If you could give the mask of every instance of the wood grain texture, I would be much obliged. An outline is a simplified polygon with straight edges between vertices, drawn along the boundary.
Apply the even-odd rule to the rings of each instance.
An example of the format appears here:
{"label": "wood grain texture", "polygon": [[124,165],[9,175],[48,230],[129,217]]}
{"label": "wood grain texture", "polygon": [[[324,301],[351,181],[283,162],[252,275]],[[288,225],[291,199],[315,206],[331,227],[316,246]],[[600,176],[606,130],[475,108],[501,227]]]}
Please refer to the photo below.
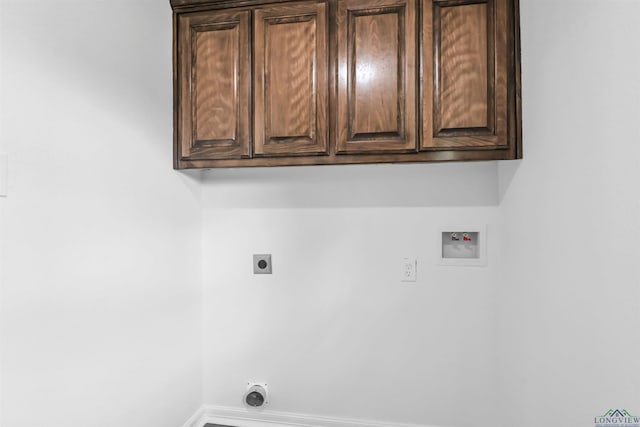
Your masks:
{"label": "wood grain texture", "polygon": [[441,37],[440,46],[441,61],[440,66],[441,75],[440,82],[440,120],[436,128],[443,129],[476,128],[488,128],[488,70],[493,64],[493,58],[487,58],[487,4],[473,4],[455,7],[443,8],[440,18]]}
{"label": "wood grain texture", "polygon": [[419,78],[420,82],[419,89],[419,116],[421,124],[419,135],[419,149],[432,148],[434,107],[433,103],[434,77],[434,48],[433,7],[432,0],[422,0],[420,7],[419,22]]}
{"label": "wood grain texture", "polygon": [[[507,38],[509,0],[423,0],[421,52],[423,80],[424,84],[421,91],[421,106],[423,121],[420,149],[424,150],[441,149],[473,149],[479,147],[489,147],[504,148],[508,143],[507,127],[508,109],[506,77],[509,65],[509,49]],[[430,80],[434,84],[428,87]]]}
{"label": "wood grain texture", "polygon": [[182,159],[207,159],[244,158],[250,155],[249,73],[250,69],[249,46],[249,11],[232,12],[215,11],[183,15],[178,18],[177,68],[181,77],[178,87],[178,113],[177,117],[179,154]]}
{"label": "wood grain texture", "polygon": [[351,74],[352,80],[349,94],[352,122],[349,137],[356,138],[361,135],[386,134],[402,137],[403,128],[399,113],[400,93],[402,86],[403,71],[399,62],[403,57],[402,47],[399,43],[398,36],[402,24],[400,13],[382,13],[376,14],[355,15],[350,22],[352,33],[354,39],[350,61],[352,67]]}
{"label": "wood grain texture", "polygon": [[267,4],[291,3],[291,0],[221,0],[171,0],[169,1],[174,12],[183,13],[221,9],[228,9],[232,7],[240,7],[263,6]]}
{"label": "wood grain texture", "polygon": [[508,95],[507,99],[509,114],[508,126],[509,130],[509,146],[512,159],[523,159],[522,145],[523,141],[522,126],[522,107],[521,84],[521,70],[520,19],[519,21],[520,11],[519,0],[513,0],[511,5],[512,9],[508,15],[508,20],[509,24],[507,34],[512,36],[507,38],[509,45],[509,63],[513,68],[513,72],[507,72],[508,88]]}
{"label": "wood grain texture", "polygon": [[[522,158],[522,131],[519,24],[519,0],[419,0],[408,5],[403,1],[369,0],[326,0],[324,13],[326,66],[324,79],[316,75],[318,99],[322,93],[320,86],[325,83],[325,100],[316,104],[316,119],[325,121],[326,150],[319,153],[292,150],[262,154],[252,157],[252,128],[255,136],[260,126],[254,116],[259,96],[255,88],[255,78],[260,68],[275,70],[277,74],[290,72],[285,66],[259,67],[251,61],[257,61],[258,14],[273,8],[318,4],[318,0],[291,1],[283,0],[171,0],[174,12],[174,165],[176,169],[228,167],[258,167],[304,165],[500,160]],[[419,55],[404,60],[407,75],[396,74],[399,80],[404,77],[407,87],[413,83],[413,91],[405,89],[406,102],[413,92],[413,116],[419,110],[420,121],[414,124],[414,141],[419,141],[420,153],[413,148],[403,149],[390,143],[383,126],[375,128],[377,138],[359,140],[351,140],[349,147],[339,152],[341,136],[348,135],[344,117],[347,69],[345,35],[349,33],[345,11],[364,12],[361,17],[388,27],[390,20],[373,18],[392,14],[391,9],[405,7],[405,24],[413,23],[415,28],[404,28],[412,36],[401,39],[402,25],[398,26],[395,50],[406,49]],[[439,89],[435,75],[442,67],[438,66],[443,11],[449,8],[478,7],[486,7],[486,59],[493,59],[493,67],[487,66],[487,127],[433,128]],[[238,106],[237,125],[234,129],[237,141],[247,141],[240,148],[220,141],[216,144],[198,144],[194,137],[196,108],[208,109],[207,96],[198,101],[193,76],[205,72],[195,69],[198,57],[205,58],[209,50],[222,50],[204,47],[212,42],[206,37],[198,42],[193,40],[192,27],[200,31],[210,26],[219,28],[233,22],[238,23]],[[305,134],[305,138],[312,134],[310,122],[276,108],[277,103],[265,103],[272,111],[270,134]],[[199,138],[205,138],[212,131],[228,137],[230,127],[211,125],[217,121],[201,114]],[[308,34],[308,26],[303,30],[293,28],[306,19],[299,16],[292,22],[279,24],[287,31],[272,33],[270,37],[287,41],[284,33]],[[391,119],[380,119],[370,114],[371,119],[357,121],[355,128],[366,129],[378,123],[391,123]],[[455,15],[474,15],[476,24],[463,24],[469,28],[482,27],[478,13],[456,12],[448,18],[452,22]],[[272,92],[279,94],[287,93],[288,87],[271,80]],[[293,54],[285,61],[302,68],[301,54]],[[278,13],[277,19],[289,19],[290,15],[313,15],[317,12]],[[305,76],[295,84],[306,88],[308,80]],[[413,8],[414,19],[406,20],[407,10]],[[279,148],[278,137],[273,137],[270,146]],[[456,65],[455,55],[449,54],[447,60]],[[452,24],[446,32],[458,31]],[[357,99],[357,90],[351,93],[352,99]],[[358,43],[362,45],[368,36],[363,36]],[[300,107],[304,116],[308,107]],[[494,117],[490,118],[492,100]],[[301,104],[290,100],[284,104]],[[280,43],[273,41],[272,50]],[[476,47],[476,55],[483,50]],[[457,123],[448,126],[463,126]]]}
{"label": "wood grain texture", "polygon": [[254,44],[255,60],[254,87],[256,99],[255,106],[255,155],[282,155],[323,154],[327,152],[328,131],[327,118],[328,83],[326,6],[323,2],[259,8],[255,13],[255,39]]}
{"label": "wood grain texture", "polygon": [[257,167],[297,166],[318,165],[353,164],[438,162],[503,160],[511,159],[508,149],[483,148],[475,149],[454,149],[425,151],[416,153],[365,153],[343,154],[331,153],[325,156],[269,157],[256,157],[248,159],[208,160],[184,160],[181,164],[182,168],[204,168]]}
{"label": "wood grain texture", "polygon": [[266,71],[267,125],[270,137],[275,138],[303,137],[311,141],[315,136],[315,95],[316,91],[314,75],[315,71],[316,44],[315,39],[316,32],[315,17],[295,22],[284,22],[273,25],[268,25],[265,37],[267,44],[265,55],[267,72]]}
{"label": "wood grain texture", "polygon": [[195,144],[220,141],[232,143],[236,140],[237,114],[235,103],[237,96],[235,92],[235,70],[238,64],[237,47],[239,36],[238,26],[232,24],[222,28],[211,29],[195,32],[195,64],[193,68],[194,114],[194,134]]}
{"label": "wood grain texture", "polygon": [[416,73],[415,53],[416,49],[415,29],[416,17],[414,1],[376,0],[343,0],[338,3],[337,26],[338,60],[338,109],[337,120],[338,130],[337,153],[412,151],[416,150],[416,107],[415,103]]}
{"label": "wood grain texture", "polygon": [[172,62],[173,84],[173,168],[177,170],[181,168],[180,157],[181,159],[181,150],[180,119],[181,110],[180,103],[181,94],[180,89],[182,77],[181,76],[179,64],[180,62],[178,53],[179,49],[179,21],[178,14],[174,12],[172,15]]}
{"label": "wood grain texture", "polygon": [[[495,72],[492,84],[494,108],[493,119],[495,123],[493,130],[496,138],[494,144],[503,148],[509,144],[508,129],[508,119],[510,104],[508,97],[508,85],[509,75],[513,76],[515,73],[515,65],[511,62],[512,42],[514,35],[509,29],[509,13],[513,5],[513,1],[505,0],[491,0],[493,12],[493,25],[490,29],[494,35],[494,43],[490,43],[490,52],[495,56],[494,63]],[[511,105],[515,105],[515,100],[511,100]]]}

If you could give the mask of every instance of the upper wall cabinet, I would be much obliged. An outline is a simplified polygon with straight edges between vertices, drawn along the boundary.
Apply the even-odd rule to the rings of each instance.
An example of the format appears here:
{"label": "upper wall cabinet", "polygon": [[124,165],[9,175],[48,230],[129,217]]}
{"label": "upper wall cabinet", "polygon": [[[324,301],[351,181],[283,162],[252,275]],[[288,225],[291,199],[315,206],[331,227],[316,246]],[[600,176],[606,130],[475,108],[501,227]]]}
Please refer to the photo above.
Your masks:
{"label": "upper wall cabinet", "polygon": [[187,48],[180,50],[178,61],[180,77],[178,93],[182,95],[178,99],[177,109],[178,115],[177,127],[180,144],[178,158],[198,159],[219,158],[217,159],[250,157],[250,80],[249,35],[250,12],[245,11],[218,11],[207,13],[187,14],[179,16],[178,21],[180,27],[185,29],[178,34],[178,42]]}
{"label": "upper wall cabinet", "polygon": [[417,151],[416,127],[416,18],[415,3],[411,0],[341,0],[338,4],[337,26],[338,40],[338,128],[337,153],[400,152]]}
{"label": "upper wall cabinet", "polygon": [[319,0],[298,1],[276,0],[170,0],[174,11],[174,167],[189,168],[402,162],[420,162],[521,159],[520,71],[518,0]]}
{"label": "upper wall cabinet", "polygon": [[326,3],[303,3],[273,6],[256,9],[254,13],[254,38],[253,42],[254,58],[254,156],[327,154],[328,145],[328,73]]}
{"label": "upper wall cabinet", "polygon": [[509,60],[508,32],[503,29],[509,28],[509,0],[462,1],[458,0],[441,1],[423,0],[423,23],[422,40],[423,80],[432,84],[422,84],[423,127],[421,149],[492,148],[507,148],[509,142],[508,133],[508,90]]}

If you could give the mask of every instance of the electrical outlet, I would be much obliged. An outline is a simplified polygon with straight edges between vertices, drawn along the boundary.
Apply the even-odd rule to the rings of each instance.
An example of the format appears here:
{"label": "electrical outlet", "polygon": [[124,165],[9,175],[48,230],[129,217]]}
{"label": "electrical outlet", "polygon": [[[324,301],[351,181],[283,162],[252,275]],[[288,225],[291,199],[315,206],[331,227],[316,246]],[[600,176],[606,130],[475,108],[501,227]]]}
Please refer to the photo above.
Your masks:
{"label": "electrical outlet", "polygon": [[254,254],[253,257],[253,274],[272,274],[271,254]]}
{"label": "electrical outlet", "polygon": [[404,258],[401,263],[401,282],[416,282],[417,278],[417,260],[414,258]]}

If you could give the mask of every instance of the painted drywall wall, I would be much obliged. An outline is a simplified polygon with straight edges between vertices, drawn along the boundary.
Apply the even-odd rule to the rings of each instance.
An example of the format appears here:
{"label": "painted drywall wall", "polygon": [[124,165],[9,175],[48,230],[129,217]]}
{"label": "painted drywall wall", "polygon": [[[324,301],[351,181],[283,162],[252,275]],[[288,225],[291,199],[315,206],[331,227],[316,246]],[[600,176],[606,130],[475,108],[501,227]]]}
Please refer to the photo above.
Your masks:
{"label": "painted drywall wall", "polygon": [[[6,426],[113,426],[180,425],[200,402],[199,337],[199,268],[205,266],[204,403],[238,407],[245,380],[269,380],[272,410],[438,425],[592,425],[594,416],[616,406],[638,414],[640,298],[636,243],[639,236],[638,152],[639,128],[638,3],[634,1],[522,0],[525,157],[524,161],[459,165],[365,166],[212,171],[201,188],[189,175],[170,171],[170,18],[167,4],[153,1],[0,1],[0,149],[10,152],[9,198],[0,200],[1,425]],[[487,222],[491,231],[488,269],[448,269],[435,266],[433,236],[438,223]],[[420,263],[417,284],[401,285],[397,277],[399,258],[414,255]],[[274,276],[252,276],[249,257],[260,251],[274,254]],[[203,214],[204,260],[200,263],[198,194],[202,189],[205,206]]]}
{"label": "painted drywall wall", "polygon": [[[271,410],[313,415],[435,425],[493,426],[496,391],[495,339],[496,241],[489,236],[489,267],[440,267],[436,265],[438,226],[453,224],[488,224],[490,232],[497,232],[497,168],[495,162],[460,165],[385,165],[209,171],[204,180],[203,258],[205,290],[204,365],[205,404],[240,408],[247,381],[266,381],[269,385]],[[252,274],[252,257],[256,252],[273,254],[273,276]],[[418,259],[418,282],[400,283],[400,262],[405,256]]]}
{"label": "painted drywall wall", "polygon": [[[483,208],[480,199],[460,205],[456,183],[446,184],[454,176],[468,182],[477,171],[462,169],[452,173],[428,165],[415,170],[366,168],[326,172],[287,172],[288,180],[276,173],[224,171],[208,175],[204,187],[205,306],[216,308],[205,321],[205,403],[238,406],[243,380],[268,380],[273,387],[272,409],[435,425],[574,426],[593,425],[593,418],[616,406],[638,414],[640,344],[635,338],[640,321],[640,271],[637,263],[640,213],[638,126],[640,116],[638,3],[634,1],[521,1],[525,160],[498,163],[498,199],[495,208]],[[472,273],[465,269],[452,274],[429,265],[430,237],[433,227],[452,216],[459,221],[482,217],[496,230],[489,271],[471,286]],[[399,287],[393,270],[398,258],[416,253],[420,263],[419,283],[411,287]],[[250,274],[249,255],[256,252],[273,252],[275,276],[255,278]],[[466,350],[468,343],[480,359],[473,359]],[[316,390],[316,399],[309,400],[305,390]],[[414,401],[417,390],[423,391],[421,404]],[[438,185],[419,188],[422,182]],[[440,191],[450,184],[454,191]]]}
{"label": "painted drywall wall", "polygon": [[640,253],[640,82],[640,3],[634,0],[595,1],[591,0],[521,0],[524,139],[524,159],[520,162],[506,162],[499,165],[501,194],[500,215],[501,288],[498,294],[501,305],[499,324],[502,420],[507,426],[594,426],[594,418],[612,408],[626,409],[633,415],[640,414],[640,272],[638,260]]}
{"label": "painted drywall wall", "polygon": [[[0,366],[2,366],[3,351],[2,328],[2,298],[3,278],[3,241],[5,240],[4,231],[5,227],[4,210],[4,198],[0,196]],[[4,134],[2,129],[3,125],[3,103],[0,98],[0,155],[7,155],[4,153],[5,145],[2,135]],[[0,82],[3,82],[3,56],[0,49]],[[3,402],[2,388],[1,385],[3,382],[2,369],[0,368],[0,402]],[[5,170],[1,170],[3,166],[0,162],[0,180],[3,180],[3,175],[9,172]],[[0,403],[0,427],[2,425],[3,413],[2,404]],[[3,5],[1,0],[0,2],[0,22],[2,22],[3,12]],[[0,48],[2,45],[2,31],[0,31]],[[6,176],[4,186],[7,187]]]}
{"label": "painted drywall wall", "polygon": [[1,288],[2,356],[2,427],[65,427],[96,426],[111,427],[180,426],[201,403],[200,313],[200,212],[196,180],[172,170],[171,13],[168,2],[151,0],[80,1],[60,0],[2,0],[1,41],[2,72],[0,102],[2,106],[0,142],[9,155],[9,197],[0,200],[3,217],[0,226],[2,254]]}

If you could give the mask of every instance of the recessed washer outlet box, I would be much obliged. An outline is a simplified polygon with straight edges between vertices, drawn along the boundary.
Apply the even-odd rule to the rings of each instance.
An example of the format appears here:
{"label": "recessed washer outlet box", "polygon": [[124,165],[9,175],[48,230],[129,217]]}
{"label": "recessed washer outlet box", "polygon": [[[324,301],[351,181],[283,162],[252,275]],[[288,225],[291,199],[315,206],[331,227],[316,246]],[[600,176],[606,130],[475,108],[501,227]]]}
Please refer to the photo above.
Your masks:
{"label": "recessed washer outlet box", "polygon": [[271,254],[253,254],[253,274],[272,274],[272,267]]}
{"label": "recessed washer outlet box", "polygon": [[438,245],[438,264],[452,266],[487,266],[487,226],[458,226],[442,227],[439,231],[437,239]]}

